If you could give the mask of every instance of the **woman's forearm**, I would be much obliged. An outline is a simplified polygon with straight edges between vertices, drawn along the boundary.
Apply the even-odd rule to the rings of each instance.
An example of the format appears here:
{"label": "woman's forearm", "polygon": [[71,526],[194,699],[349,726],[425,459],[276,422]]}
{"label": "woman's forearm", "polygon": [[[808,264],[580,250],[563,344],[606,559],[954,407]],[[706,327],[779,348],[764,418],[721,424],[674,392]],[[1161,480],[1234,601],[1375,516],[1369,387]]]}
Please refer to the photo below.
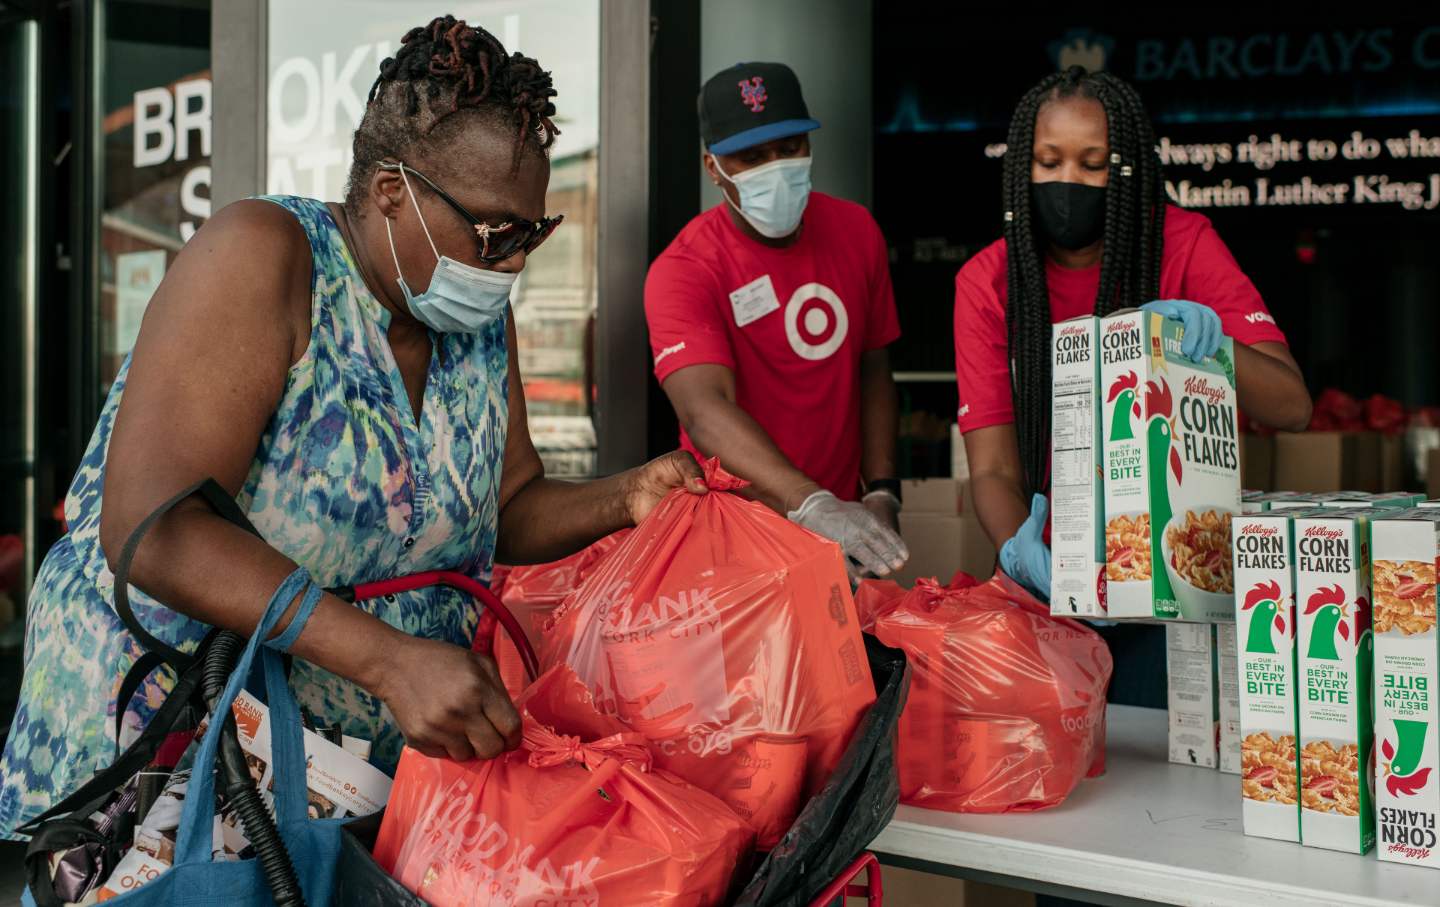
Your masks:
{"label": "woman's forearm", "polygon": [[1298,367],[1283,344],[1267,343],[1251,346],[1235,343],[1235,365],[1238,405],[1252,421],[1281,430],[1302,431],[1308,426],[1311,414],[1312,402]]}
{"label": "woman's forearm", "polygon": [[898,394],[889,365],[888,350],[881,349],[863,354],[861,365],[861,476],[864,481],[893,478],[897,475],[896,456],[899,422]]}
{"label": "woman's forearm", "polygon": [[496,557],[499,562],[514,565],[544,563],[567,556],[603,537],[632,524],[625,505],[626,487],[632,473],[628,471],[618,475],[587,482],[568,482],[540,477],[532,480],[515,493],[501,513]]}
{"label": "woman's forearm", "polygon": [[1019,483],[1012,477],[1000,474],[971,475],[970,482],[971,495],[978,519],[997,550],[1014,535],[1029,514],[1029,507]]}
{"label": "woman's forearm", "polygon": [[[251,636],[275,590],[297,567],[290,559],[260,539],[227,522],[203,506],[182,504],[157,522],[139,546],[131,567],[130,583],[173,610],[208,624]],[[371,615],[334,596],[324,595],[290,652],[296,655],[379,696],[386,670],[386,653],[394,653],[398,644],[408,637]],[[290,605],[273,635],[282,633],[292,617]],[[119,549],[112,544],[105,549],[113,565]]]}

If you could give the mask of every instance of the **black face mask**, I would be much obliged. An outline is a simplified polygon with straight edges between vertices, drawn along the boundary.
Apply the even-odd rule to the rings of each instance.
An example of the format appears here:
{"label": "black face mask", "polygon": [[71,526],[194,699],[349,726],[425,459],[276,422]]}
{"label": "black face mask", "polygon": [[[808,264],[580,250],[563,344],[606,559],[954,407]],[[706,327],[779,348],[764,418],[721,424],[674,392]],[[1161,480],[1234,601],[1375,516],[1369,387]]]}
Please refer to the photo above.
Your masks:
{"label": "black face mask", "polygon": [[1101,239],[1104,233],[1106,198],[1106,188],[1076,183],[1053,182],[1031,183],[1032,209],[1044,235],[1060,248],[1073,251],[1087,247]]}

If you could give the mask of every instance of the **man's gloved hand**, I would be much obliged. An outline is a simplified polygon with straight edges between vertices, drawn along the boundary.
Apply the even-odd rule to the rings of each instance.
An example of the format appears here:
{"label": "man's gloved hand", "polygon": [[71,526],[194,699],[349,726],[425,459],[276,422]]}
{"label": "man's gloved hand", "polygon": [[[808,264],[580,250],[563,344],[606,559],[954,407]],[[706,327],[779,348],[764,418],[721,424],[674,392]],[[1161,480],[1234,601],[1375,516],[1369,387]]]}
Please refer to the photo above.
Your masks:
{"label": "man's gloved hand", "polygon": [[908,549],[897,533],[883,524],[862,503],[842,501],[829,491],[821,490],[809,495],[797,509],[786,514],[789,519],[809,530],[839,543],[846,557],[859,565],[860,569],[876,576],[884,576],[902,567],[909,556]]}
{"label": "man's gloved hand", "polygon": [[1043,495],[1037,494],[1033,496],[1031,513],[1014,536],[1003,544],[999,556],[1001,567],[1007,575],[1026,588],[1041,601],[1049,602],[1051,590],[1051,551],[1044,541],[1043,535],[1048,515],[1048,499]]}
{"label": "man's gloved hand", "polygon": [[899,522],[899,515],[901,508],[901,503],[893,493],[887,490],[878,490],[867,493],[862,497],[861,502],[871,514],[875,516],[883,525],[898,533],[900,529]]}
{"label": "man's gloved hand", "polygon": [[1205,359],[1213,357],[1219,349],[1224,335],[1219,315],[1212,309],[1202,304],[1184,300],[1156,300],[1141,306],[1141,310],[1181,321],[1184,327],[1182,343],[1182,354],[1197,363]]}

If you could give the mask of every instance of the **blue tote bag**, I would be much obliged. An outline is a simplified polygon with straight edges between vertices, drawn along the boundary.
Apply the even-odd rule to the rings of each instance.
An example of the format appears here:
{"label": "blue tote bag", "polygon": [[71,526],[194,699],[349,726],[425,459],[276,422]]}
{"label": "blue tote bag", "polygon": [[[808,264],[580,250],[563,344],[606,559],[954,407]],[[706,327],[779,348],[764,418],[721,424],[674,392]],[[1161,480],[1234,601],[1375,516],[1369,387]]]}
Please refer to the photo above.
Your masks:
{"label": "blue tote bag", "polygon": [[[323,593],[302,568],[289,576],[274,594],[228,682],[197,753],[177,835],[174,866],[144,886],[106,902],[117,907],[243,907],[275,904],[259,861],[216,862],[211,859],[215,813],[214,779],[222,722],[213,718],[229,711],[258,656],[262,666],[270,713],[276,825],[296,871],[307,906],[324,907],[331,903],[345,819],[308,819],[306,765],[300,711],[286,680],[280,653],[292,646]],[[301,590],[305,596],[285,632],[274,640],[265,641]],[[27,889],[22,903],[33,907],[34,901]]]}

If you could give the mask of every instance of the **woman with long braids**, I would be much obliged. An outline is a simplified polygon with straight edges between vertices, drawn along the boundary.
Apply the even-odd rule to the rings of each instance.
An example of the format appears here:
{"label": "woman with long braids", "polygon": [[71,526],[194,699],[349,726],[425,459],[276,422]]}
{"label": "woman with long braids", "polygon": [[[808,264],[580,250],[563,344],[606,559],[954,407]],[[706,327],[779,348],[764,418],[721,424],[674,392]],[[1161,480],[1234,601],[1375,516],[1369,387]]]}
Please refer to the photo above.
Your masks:
{"label": "woman with long braids", "polygon": [[[675,454],[612,478],[576,485],[547,480],[530,439],[507,297],[518,272],[561,219],[544,211],[556,90],[536,60],[507,52],[490,33],[447,16],[406,33],[396,57],[383,61],[354,141],[354,161],[344,205],[288,196],[242,201],[219,211],[181,251],[149,306],[134,352],[117,379],[65,504],[70,532],[45,558],[30,603],[24,684],[0,779],[0,831],[7,835],[106,765],[116,755],[116,715],[128,740],[166,696],[166,671],[157,671],[129,701],[116,701],[119,685],[143,649],[115,612],[111,571],[128,535],[159,504],[203,477],[215,477],[263,536],[238,530],[196,499],[168,513],[145,538],[133,560],[131,602],[143,628],[170,646],[192,650],[212,625],[250,634],[276,587],[300,565],[323,587],[445,568],[487,581],[497,554],[510,564],[554,560],[644,516],[672,488],[705,491],[698,467],[688,454]],[[389,768],[403,743],[457,760],[494,756],[518,743],[519,720],[491,660],[467,651],[478,617],[471,602],[450,590],[431,589],[353,605],[327,594],[294,643],[291,682],[303,707],[322,722],[373,742],[373,762]]]}
{"label": "woman with long braids", "polygon": [[1198,360],[1215,354],[1223,334],[1234,338],[1239,405],[1254,422],[1296,431],[1308,424],[1311,402],[1284,336],[1259,295],[1205,217],[1168,205],[1152,127],[1135,89],[1117,77],[1074,67],[1044,79],[1022,98],[1012,119],[1004,162],[1004,237],[968,261],[956,276],[955,331],[960,428],[964,434],[977,516],[1000,551],[1001,568],[1043,599],[1050,597],[1050,553],[1047,538],[1050,434],[1051,324],[1085,314],[1105,315],[1122,308],[1139,307],[1184,320],[1184,354]]}

